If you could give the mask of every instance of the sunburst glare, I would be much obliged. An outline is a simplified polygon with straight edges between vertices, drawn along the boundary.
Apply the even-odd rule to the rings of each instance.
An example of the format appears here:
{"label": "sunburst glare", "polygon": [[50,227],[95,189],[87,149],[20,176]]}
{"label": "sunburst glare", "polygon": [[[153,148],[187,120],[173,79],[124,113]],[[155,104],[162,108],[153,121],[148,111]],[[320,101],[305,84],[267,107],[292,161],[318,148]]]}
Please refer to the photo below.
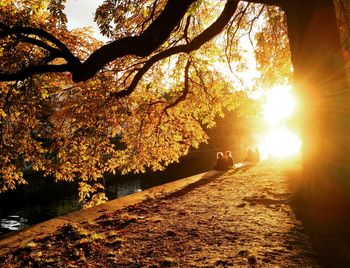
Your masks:
{"label": "sunburst glare", "polygon": [[294,155],[300,152],[302,142],[293,130],[286,126],[286,121],[290,118],[295,115],[296,102],[290,86],[281,87],[281,86],[272,89],[263,107],[263,119],[268,128],[265,134],[261,135],[258,147],[261,155],[261,159],[265,159],[269,157],[285,157]]}
{"label": "sunburst glare", "polygon": [[270,130],[263,138],[259,146],[259,149],[261,153],[261,159],[265,159],[269,157],[284,157],[293,155],[297,154],[300,150],[301,146],[301,140],[290,130],[284,127],[276,129]]}

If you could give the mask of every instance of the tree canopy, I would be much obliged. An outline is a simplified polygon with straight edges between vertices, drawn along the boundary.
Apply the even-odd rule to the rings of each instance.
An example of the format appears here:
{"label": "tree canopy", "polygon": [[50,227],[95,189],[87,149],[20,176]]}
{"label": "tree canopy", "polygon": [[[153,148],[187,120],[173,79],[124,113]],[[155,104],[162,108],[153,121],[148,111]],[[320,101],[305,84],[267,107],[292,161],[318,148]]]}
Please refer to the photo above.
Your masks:
{"label": "tree canopy", "polygon": [[[80,180],[81,199],[103,187],[98,181],[105,172],[142,172],[149,168],[157,171],[208,139],[202,128],[214,126],[214,116],[221,115],[224,109],[235,109],[247,112],[251,105],[244,87],[240,81],[239,74],[245,69],[244,50],[239,41],[246,35],[255,47],[257,66],[262,75],[255,82],[256,86],[270,86],[276,83],[289,83],[292,76],[292,72],[285,16],[283,12],[283,0],[260,0],[247,2],[202,0],[105,0],[96,10],[95,19],[102,33],[113,40],[106,44],[94,38],[89,28],[68,30],[64,10],[65,0],[5,0],[0,3],[0,127],[0,191],[14,188],[17,184],[24,183],[23,167],[31,165],[33,169],[55,176],[56,180]],[[226,65],[231,71],[230,75],[220,69],[219,65]],[[97,203],[106,198],[100,193],[93,202]]]}

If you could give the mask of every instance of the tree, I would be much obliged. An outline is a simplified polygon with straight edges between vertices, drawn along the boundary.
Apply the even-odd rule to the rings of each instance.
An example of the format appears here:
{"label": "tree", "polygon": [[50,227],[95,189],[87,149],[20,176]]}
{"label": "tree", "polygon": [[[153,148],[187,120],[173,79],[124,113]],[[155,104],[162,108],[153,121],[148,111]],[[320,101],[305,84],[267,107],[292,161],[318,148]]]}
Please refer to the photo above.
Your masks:
{"label": "tree", "polygon": [[[333,1],[327,0],[323,1],[308,1],[307,3],[295,1],[295,5],[290,3],[285,6],[290,44],[296,87],[303,102],[302,107],[303,142],[304,146],[303,150],[304,176],[307,194],[315,197],[314,202],[330,208],[330,213],[334,216],[342,216],[349,198],[350,191],[349,184],[350,174],[349,141],[349,87],[339,34],[339,27],[337,23]],[[301,5],[305,7],[301,10],[296,7]]]}
{"label": "tree", "polygon": [[[306,3],[302,1],[260,0],[239,3],[235,1],[169,0],[137,1],[118,1],[106,0],[97,10],[95,19],[99,25],[101,32],[113,38],[112,42],[102,45],[80,32],[75,35],[65,29],[66,18],[62,10],[64,1],[34,0],[8,0],[0,5],[1,11],[0,35],[1,39],[1,64],[0,81],[15,81],[1,84],[3,100],[1,133],[3,137],[3,169],[4,187],[13,186],[13,182],[20,179],[16,162],[21,161],[38,163],[35,167],[54,173],[58,179],[65,176],[70,179],[79,174],[83,181],[99,177],[103,172],[117,169],[142,171],[147,165],[157,169],[186,153],[191,146],[196,146],[206,139],[200,125],[212,125],[214,116],[231,104],[228,97],[230,86],[218,72],[213,72],[209,61],[227,59],[230,64],[241,59],[237,44],[238,33],[243,29],[248,35],[252,34],[252,26],[261,14],[267,18],[265,33],[274,26],[277,31],[276,38],[285,34],[281,15],[276,15],[276,10],[284,10],[296,85],[303,101],[304,157],[305,176],[311,178],[324,178],[326,182],[345,181],[348,176],[348,128],[346,108],[348,100],[348,87],[336,21],[333,0],[311,0]],[[291,71],[286,64],[289,53],[286,39],[282,42],[284,54],[277,62],[265,61],[272,50],[267,44],[275,39],[263,34],[257,35],[257,43],[260,47],[262,68],[280,63],[287,77]],[[20,130],[17,116],[27,113],[32,115],[31,107],[35,107],[36,114],[26,119],[26,139],[19,145],[5,141],[6,134],[12,137]],[[163,76],[170,77],[173,85],[159,89]],[[326,120],[337,134],[329,134],[322,118]],[[22,105],[14,106],[19,100],[28,109],[16,110]],[[253,2],[278,7],[277,8],[249,4]],[[39,141],[43,137],[48,140],[46,147]],[[266,72],[277,80],[279,74]],[[166,71],[169,66],[174,66],[170,73]],[[46,119],[42,118],[43,110],[47,113]],[[53,81],[61,81],[56,86]],[[220,38],[225,42],[216,42]]]}

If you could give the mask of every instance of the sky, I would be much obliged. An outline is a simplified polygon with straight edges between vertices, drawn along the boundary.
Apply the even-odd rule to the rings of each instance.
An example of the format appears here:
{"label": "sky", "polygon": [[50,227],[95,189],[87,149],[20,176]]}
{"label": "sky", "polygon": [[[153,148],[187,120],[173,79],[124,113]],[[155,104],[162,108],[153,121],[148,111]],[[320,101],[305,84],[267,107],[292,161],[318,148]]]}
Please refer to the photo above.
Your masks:
{"label": "sky", "polygon": [[95,33],[95,37],[103,41],[107,41],[107,38],[99,34],[99,30],[96,23],[94,21],[94,14],[97,7],[102,4],[103,0],[67,0],[66,5],[66,9],[65,9],[68,20],[68,29],[72,29],[77,28],[91,26],[94,28]]}

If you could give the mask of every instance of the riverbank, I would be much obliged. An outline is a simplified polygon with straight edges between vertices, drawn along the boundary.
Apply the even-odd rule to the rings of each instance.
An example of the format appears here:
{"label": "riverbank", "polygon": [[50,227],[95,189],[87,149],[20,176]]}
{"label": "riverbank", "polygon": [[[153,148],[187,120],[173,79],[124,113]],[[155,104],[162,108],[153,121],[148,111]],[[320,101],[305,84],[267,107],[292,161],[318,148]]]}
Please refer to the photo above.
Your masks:
{"label": "riverbank", "polygon": [[179,267],[317,267],[347,267],[350,263],[344,247],[337,252],[335,247],[331,257],[322,243],[329,244],[329,238],[337,238],[337,234],[328,233],[328,237],[318,242],[314,238],[322,234],[320,229],[309,230],[301,218],[297,218],[292,201],[300,179],[300,164],[298,160],[280,162],[265,162],[222,173],[213,171],[174,182],[112,201],[102,206],[78,212],[43,223],[14,234],[0,238],[0,262],[5,267],[162,267],[170,266]]}
{"label": "riverbank", "polygon": [[164,197],[174,193],[187,190],[193,187],[198,187],[199,185],[207,183],[224,173],[222,171],[212,171],[206,172],[174,181],[139,192],[116,199],[110,201],[105,204],[83,210],[76,211],[69,214],[60,216],[50,220],[31,226],[19,231],[2,235],[0,237],[0,255],[1,255],[16,248],[25,246],[35,238],[44,237],[51,234],[61,227],[68,224],[80,225],[86,222],[92,222],[97,218],[108,213],[110,213],[121,210],[126,207],[134,205],[151,199],[155,199]]}
{"label": "riverbank", "polygon": [[[38,173],[24,176],[29,184],[17,186],[16,190],[6,192],[0,194],[0,236],[6,233],[17,231],[35,224],[65,215],[81,209],[83,204],[78,201],[78,182],[55,182],[54,178],[49,176],[45,177]],[[150,171],[140,174],[105,174],[104,179],[101,181],[104,185],[107,197],[111,200],[160,185],[183,178],[202,173],[211,169],[216,160],[216,151],[202,151],[201,152],[191,153],[181,158],[180,162],[170,164],[165,170],[154,172]]]}

